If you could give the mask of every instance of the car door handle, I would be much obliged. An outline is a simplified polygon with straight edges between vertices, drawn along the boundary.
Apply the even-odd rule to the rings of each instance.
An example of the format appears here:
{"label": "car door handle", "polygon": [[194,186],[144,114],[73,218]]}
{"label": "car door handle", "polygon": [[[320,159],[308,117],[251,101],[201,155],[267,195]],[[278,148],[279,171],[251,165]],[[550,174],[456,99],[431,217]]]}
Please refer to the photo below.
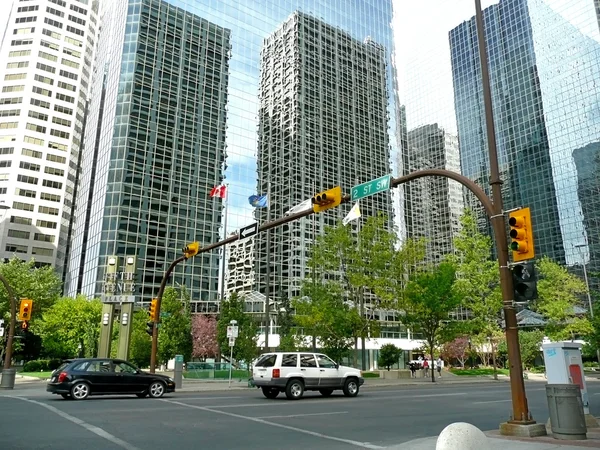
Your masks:
{"label": "car door handle", "polygon": [[305,371],[306,369],[305,368],[301,368],[301,371]]}
{"label": "car door handle", "polygon": [[324,369],[320,369],[320,372],[324,372],[325,370]]}

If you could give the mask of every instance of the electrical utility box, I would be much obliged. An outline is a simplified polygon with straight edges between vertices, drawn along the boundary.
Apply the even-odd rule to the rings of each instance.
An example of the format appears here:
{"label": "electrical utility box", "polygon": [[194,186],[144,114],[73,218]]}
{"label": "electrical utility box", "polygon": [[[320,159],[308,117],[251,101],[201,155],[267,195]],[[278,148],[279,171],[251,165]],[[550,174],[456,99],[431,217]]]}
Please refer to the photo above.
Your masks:
{"label": "electrical utility box", "polygon": [[542,347],[546,371],[547,384],[573,384],[578,385],[581,391],[582,400],[585,414],[589,414],[589,401],[582,361],[581,350],[582,344],[574,342],[563,341],[563,342],[542,343]]}

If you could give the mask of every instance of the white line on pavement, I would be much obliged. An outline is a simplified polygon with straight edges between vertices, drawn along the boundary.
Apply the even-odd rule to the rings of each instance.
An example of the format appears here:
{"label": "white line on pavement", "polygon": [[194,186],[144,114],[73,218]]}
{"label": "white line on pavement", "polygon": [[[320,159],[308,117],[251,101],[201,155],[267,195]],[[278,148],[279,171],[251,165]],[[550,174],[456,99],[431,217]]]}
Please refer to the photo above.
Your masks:
{"label": "white line on pavement", "polygon": [[234,399],[246,398],[248,397],[241,396],[237,396],[235,397],[177,397],[179,398],[187,400],[215,400]]}
{"label": "white line on pavement", "polygon": [[191,405],[171,400],[161,399],[161,401],[180,405],[186,407],[229,416],[254,422],[298,432],[321,438],[345,443],[362,448],[375,449],[381,449],[386,448],[365,442],[360,442],[352,440],[335,437],[316,432],[274,422],[270,422],[259,418],[244,416],[242,415],[195,405]]}
{"label": "white line on pavement", "polygon": [[141,450],[134,446],[120,439],[101,428],[90,424],[76,417],[70,415],[54,407],[37,401],[15,396],[2,396],[4,397],[17,399],[41,406],[70,421],[107,440],[127,450]]}
{"label": "white line on pavement", "polygon": [[505,399],[503,400],[485,401],[471,402],[471,404],[484,404],[495,403],[510,402],[513,400],[509,399]]}
{"label": "white line on pavement", "polygon": [[266,416],[256,417],[259,419],[264,419],[287,418],[293,418],[310,416],[333,415],[342,414],[346,414],[349,412],[347,411],[341,411],[337,412],[333,412],[311,413],[302,414],[286,415],[282,415]]}

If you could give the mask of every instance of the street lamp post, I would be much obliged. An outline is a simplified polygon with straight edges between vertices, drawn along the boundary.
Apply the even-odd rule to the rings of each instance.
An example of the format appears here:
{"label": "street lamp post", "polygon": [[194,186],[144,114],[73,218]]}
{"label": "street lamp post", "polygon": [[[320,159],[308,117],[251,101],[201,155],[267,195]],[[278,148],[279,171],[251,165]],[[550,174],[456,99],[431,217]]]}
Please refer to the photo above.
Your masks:
{"label": "street lamp post", "polygon": [[4,364],[0,384],[0,389],[13,389],[15,381],[15,369],[11,368],[12,353],[14,336],[16,324],[16,301],[13,290],[4,276],[0,274],[0,280],[7,290],[10,304],[10,319],[7,340]]}
{"label": "street lamp post", "polygon": [[[578,244],[573,247],[577,248],[581,258],[581,262],[583,269],[584,279],[586,287],[586,292],[588,301],[589,311],[591,319],[594,319],[594,314],[593,307],[589,285],[589,282],[587,273],[587,269],[583,253],[582,248],[587,246],[587,244]],[[600,348],[596,349],[597,360],[600,366]]]}

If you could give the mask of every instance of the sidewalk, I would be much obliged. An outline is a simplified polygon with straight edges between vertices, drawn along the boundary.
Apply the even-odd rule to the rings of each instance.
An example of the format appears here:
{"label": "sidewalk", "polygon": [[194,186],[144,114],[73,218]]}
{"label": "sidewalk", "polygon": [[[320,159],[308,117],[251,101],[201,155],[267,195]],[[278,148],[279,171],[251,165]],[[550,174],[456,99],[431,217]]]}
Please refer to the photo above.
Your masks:
{"label": "sidewalk", "polygon": [[[588,440],[570,441],[557,440],[553,438],[548,428],[548,436],[532,438],[521,438],[504,436],[500,436],[498,431],[490,431],[485,433],[488,437],[489,449],[516,450],[553,450],[557,449],[566,450],[580,450],[584,448],[600,448],[600,431],[587,431]],[[387,448],[390,450],[435,450],[437,440],[437,436],[415,440]],[[481,449],[487,449],[482,446]]]}

